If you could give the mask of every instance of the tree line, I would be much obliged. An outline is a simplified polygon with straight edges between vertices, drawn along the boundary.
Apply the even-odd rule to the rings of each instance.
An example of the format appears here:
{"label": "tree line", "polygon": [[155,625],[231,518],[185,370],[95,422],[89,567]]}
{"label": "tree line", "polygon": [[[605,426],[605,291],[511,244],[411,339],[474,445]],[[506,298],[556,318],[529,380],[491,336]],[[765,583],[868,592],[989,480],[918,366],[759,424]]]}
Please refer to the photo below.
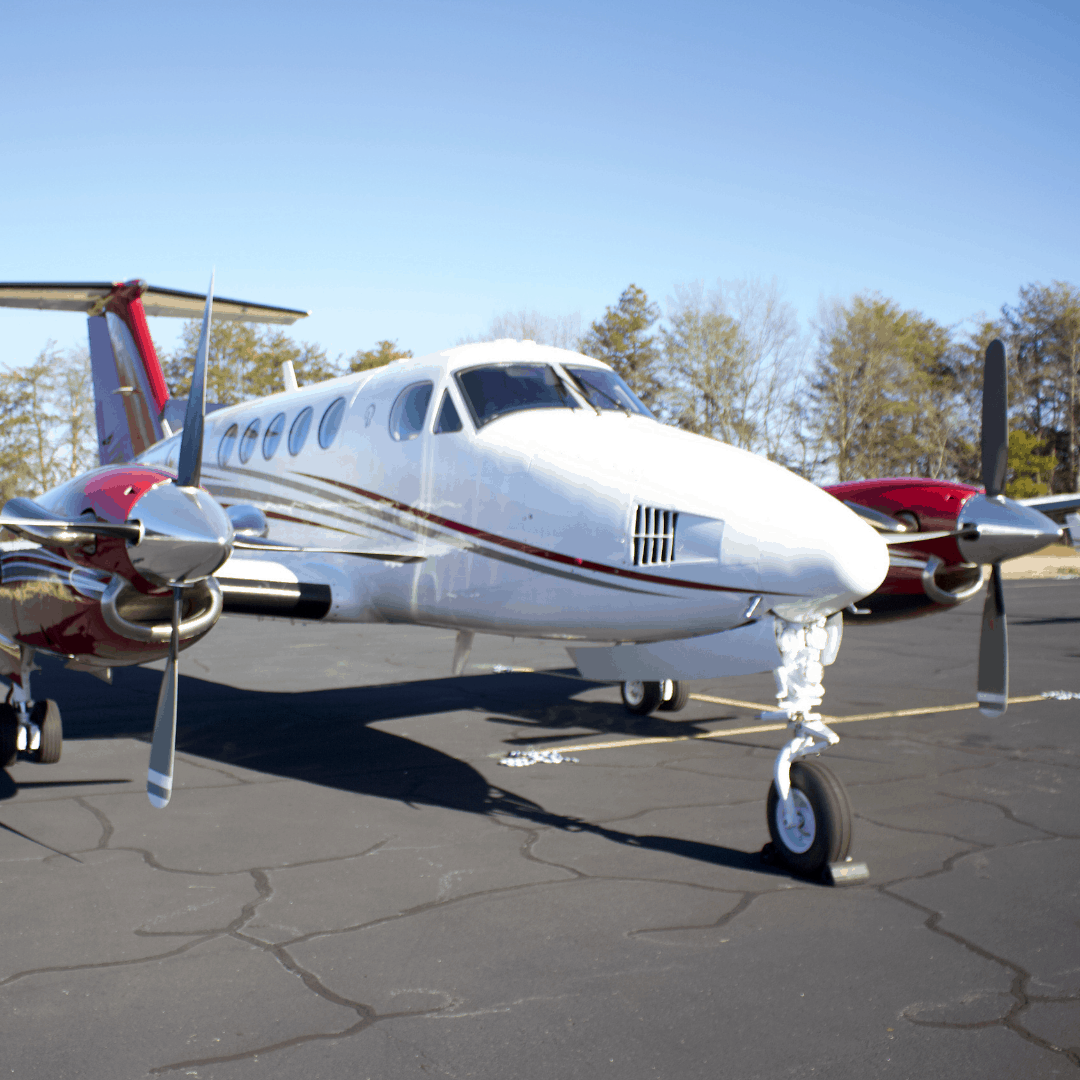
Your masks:
{"label": "tree line", "polygon": [[[582,332],[580,315],[551,316],[528,310],[498,314],[484,331],[457,343],[513,338],[573,349],[611,364],[661,421],[759,453],[817,482],[897,475],[979,481],[982,357],[988,342],[998,336],[1007,344],[1011,430],[1007,491],[1016,497],[1077,490],[1080,353],[1080,289],[1065,282],[1024,285],[995,318],[981,317],[965,328],[949,327],[874,292],[822,302],[808,332],[774,283],[737,279],[706,289],[700,282],[676,287],[664,310],[634,283]],[[86,349],[60,353],[51,342],[30,365],[0,373],[0,498],[40,492],[96,464],[93,393]],[[282,390],[281,362],[291,360],[301,385],[386,364],[413,354],[390,339],[334,360],[318,344],[297,343],[280,329],[227,322],[212,324],[207,399],[223,406]],[[185,323],[176,350],[159,354],[171,394],[186,397],[200,326],[195,320]]]}
{"label": "tree line", "polygon": [[981,317],[967,329],[946,326],[874,292],[822,303],[809,335],[802,332],[792,306],[781,299],[775,284],[737,280],[707,292],[700,284],[676,289],[662,322],[660,309],[638,286],[630,285],[581,338],[580,351],[610,363],[663,421],[764,454],[812,480],[852,480],[883,475],[940,478],[979,483],[982,370],[985,347],[997,336],[1007,344],[1009,378],[1010,447],[1007,492],[1016,497],[1077,490],[1080,351],[1080,289],[1065,282],[1021,286],[1016,304],[1004,304],[996,318]]}

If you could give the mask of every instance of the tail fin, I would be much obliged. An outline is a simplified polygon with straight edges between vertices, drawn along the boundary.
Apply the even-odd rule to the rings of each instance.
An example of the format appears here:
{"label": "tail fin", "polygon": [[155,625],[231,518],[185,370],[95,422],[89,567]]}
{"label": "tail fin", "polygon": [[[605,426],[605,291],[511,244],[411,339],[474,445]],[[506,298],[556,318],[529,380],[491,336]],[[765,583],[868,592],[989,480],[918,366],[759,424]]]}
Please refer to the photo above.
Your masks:
{"label": "tail fin", "polygon": [[[186,402],[171,399],[146,321],[147,314],[192,318],[202,314],[203,295],[148,286],[145,281],[134,280],[124,283],[0,283],[0,306],[87,312],[100,463],[109,464],[130,461],[168,434],[170,419],[177,428],[182,421]],[[216,298],[213,313],[215,321],[222,320],[290,324],[310,313],[304,311]]]}
{"label": "tail fin", "polygon": [[88,322],[92,373],[94,386],[99,456],[101,464],[130,461],[166,435],[160,419],[170,397],[149,331],[141,298],[145,283],[130,282],[114,287],[102,305],[103,313],[91,313]]}

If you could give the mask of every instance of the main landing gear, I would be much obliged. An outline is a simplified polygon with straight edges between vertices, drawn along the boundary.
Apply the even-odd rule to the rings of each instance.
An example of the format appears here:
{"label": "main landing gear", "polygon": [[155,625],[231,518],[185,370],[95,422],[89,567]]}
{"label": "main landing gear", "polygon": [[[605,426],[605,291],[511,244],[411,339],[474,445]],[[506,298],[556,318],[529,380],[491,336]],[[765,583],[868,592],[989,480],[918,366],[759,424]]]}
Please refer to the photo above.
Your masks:
{"label": "main landing gear", "polygon": [[763,719],[786,719],[790,738],[774,760],[774,778],[767,797],[767,819],[774,857],[797,873],[808,876],[826,876],[835,884],[865,880],[869,874],[864,864],[852,862],[849,855],[852,838],[852,813],[847,793],[839,779],[821,763],[803,760],[838,742],[839,738],[813,709],[823,701],[823,667],[835,661],[843,626],[838,615],[808,624],[778,622],[778,642],[783,662],[774,672],[779,709],[761,714]]}
{"label": "main landing gear", "polygon": [[657,710],[677,712],[684,708],[689,699],[689,688],[682,682],[670,680],[657,682],[630,681],[622,683],[621,688],[623,702],[628,711],[636,715],[647,715]]}
{"label": "main landing gear", "polygon": [[33,651],[25,648],[22,653],[19,679],[13,678],[7,700],[0,704],[0,768],[14,764],[19,751],[29,751],[36,762],[50,764],[60,761],[63,739],[60,709],[54,700],[34,701],[30,696],[30,674],[32,670]]}

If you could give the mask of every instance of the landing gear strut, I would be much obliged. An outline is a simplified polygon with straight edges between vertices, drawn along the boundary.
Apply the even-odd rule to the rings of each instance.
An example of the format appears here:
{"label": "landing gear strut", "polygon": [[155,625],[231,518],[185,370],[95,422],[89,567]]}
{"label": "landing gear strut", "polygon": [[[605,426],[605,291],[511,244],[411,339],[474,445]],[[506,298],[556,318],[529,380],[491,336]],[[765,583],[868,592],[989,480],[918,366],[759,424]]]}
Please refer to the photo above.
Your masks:
{"label": "landing gear strut", "polygon": [[852,840],[852,815],[847,793],[838,778],[820,763],[801,760],[837,743],[840,739],[823,721],[820,714],[812,710],[823,701],[823,667],[834,662],[843,628],[838,616],[805,624],[778,622],[778,642],[783,662],[774,672],[779,709],[762,714],[763,719],[787,719],[790,738],[774,760],[774,778],[767,798],[767,821],[775,855],[792,870],[808,876],[830,872],[835,883],[852,876],[834,868],[834,864],[845,865]]}
{"label": "landing gear strut", "polygon": [[658,710],[676,712],[684,708],[689,699],[689,688],[682,682],[670,680],[657,682],[630,681],[622,683],[621,688],[623,703],[629,711],[636,715],[646,715]]}
{"label": "landing gear strut", "polygon": [[54,763],[60,760],[62,749],[62,724],[58,705],[54,700],[34,701],[30,695],[30,677],[33,670],[33,650],[23,647],[21,655],[19,679],[13,679],[7,702],[0,703],[0,767],[7,767],[15,763],[18,751],[29,751],[37,762]]}

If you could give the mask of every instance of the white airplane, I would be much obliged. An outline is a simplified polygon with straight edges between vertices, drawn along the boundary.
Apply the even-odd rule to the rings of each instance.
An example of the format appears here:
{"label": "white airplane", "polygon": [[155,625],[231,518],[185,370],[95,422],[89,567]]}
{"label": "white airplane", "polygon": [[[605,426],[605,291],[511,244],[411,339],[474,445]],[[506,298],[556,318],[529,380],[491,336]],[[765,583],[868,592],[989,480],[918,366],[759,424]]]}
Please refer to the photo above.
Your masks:
{"label": "white airplane", "polygon": [[[11,745],[52,761],[59,755],[60,724],[55,702],[32,702],[28,677],[34,651],[54,653],[89,672],[168,656],[151,748],[148,793],[155,807],[170,800],[175,739],[177,653],[210,630],[223,611],[339,622],[397,622],[457,629],[453,671],[463,671],[475,632],[563,640],[584,678],[621,683],[626,707],[641,713],[686,703],[685,680],[773,670],[791,737],[776,759],[766,815],[776,853],[794,871],[813,875],[845,861],[851,843],[851,813],[844,787],[826,767],[804,759],[839,741],[818,715],[823,667],[836,658],[844,610],[875,591],[890,570],[887,543],[912,543],[912,537],[884,536],[837,498],[762,457],[660,424],[607,365],[573,352],[512,340],[469,345],[300,388],[285,367],[286,391],[205,414],[204,392],[212,298],[206,295],[199,352],[181,432],[173,433],[179,403],[169,401],[143,316],[144,310],[189,315],[196,297],[129,283],[124,286],[0,286],[0,306],[57,306],[60,294],[89,311],[102,466],[33,499],[10,499],[0,522],[30,542],[0,558],[0,588],[37,586],[41,602],[0,605],[0,665],[6,660],[14,704],[0,718]],[[219,300],[212,311],[225,317],[290,321],[303,312]],[[1044,520],[1032,551],[1060,533]]]}

